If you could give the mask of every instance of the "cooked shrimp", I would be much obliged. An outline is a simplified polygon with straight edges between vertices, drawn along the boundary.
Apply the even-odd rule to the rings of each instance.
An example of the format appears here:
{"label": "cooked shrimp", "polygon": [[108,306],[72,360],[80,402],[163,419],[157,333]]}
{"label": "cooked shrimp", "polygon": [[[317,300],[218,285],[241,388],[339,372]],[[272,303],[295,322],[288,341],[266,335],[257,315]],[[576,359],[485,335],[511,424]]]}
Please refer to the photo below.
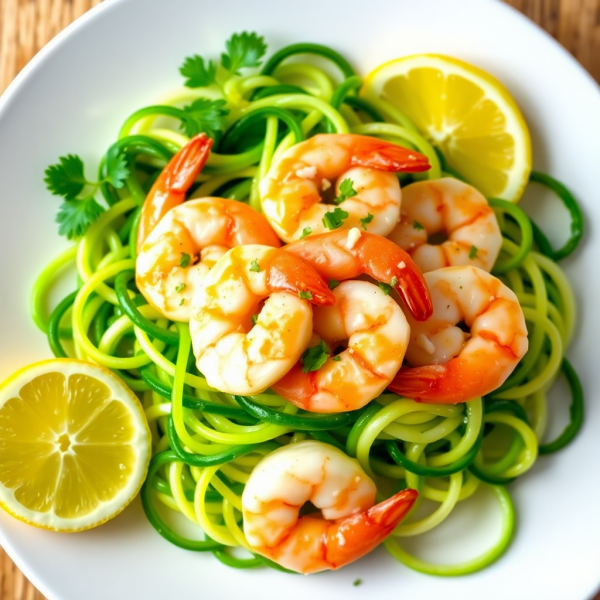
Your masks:
{"label": "cooked shrimp", "polygon": [[312,312],[310,303],[318,305],[333,304],[334,298],[327,285],[310,265],[300,258],[282,250],[260,245],[247,245],[234,248],[221,257],[207,275],[193,302],[190,329],[198,368],[205,376],[208,384],[221,391],[239,394],[253,394],[263,391],[284,375],[298,360],[308,344],[312,333]]}
{"label": "cooked shrimp", "polygon": [[[351,134],[319,134],[290,148],[274,163],[259,187],[263,212],[281,239],[288,243],[298,239],[307,232],[320,233],[339,227],[350,228],[363,225],[370,231],[384,236],[390,233],[399,220],[401,199],[399,182],[394,172],[416,172],[430,169],[428,159],[419,153],[379,139]],[[322,202],[324,193],[333,200],[334,193],[339,202],[338,218],[335,223],[326,215],[335,208]],[[351,190],[344,187],[346,194],[341,195],[342,182],[351,181]]]}
{"label": "cooked shrimp", "polygon": [[183,203],[186,194],[208,159],[213,142],[206,134],[202,133],[189,140],[191,141],[174,155],[156,180],[147,196],[142,209],[137,240],[138,250],[154,228],[168,211],[175,206]]}
{"label": "cooked shrimp", "polygon": [[[387,237],[409,253],[417,265],[425,272],[449,266],[472,265],[490,272],[498,255],[502,242],[502,236],[494,213],[484,196],[475,188],[454,178],[444,178],[439,180],[416,182],[404,188],[400,222]],[[436,245],[428,242],[430,237],[438,234],[445,236],[446,240]]]}
{"label": "cooked shrimp", "polygon": [[[342,567],[367,554],[386,538],[405,516],[413,505],[418,494],[415,490],[407,489],[374,506],[376,487],[357,462],[333,446],[315,441],[305,441],[281,448],[266,456],[253,470],[243,492],[242,501],[245,536],[252,549],[288,569],[307,574]],[[299,516],[300,508],[309,501],[323,513]]]}
{"label": "cooked shrimp", "polygon": [[[400,370],[389,388],[400,395],[431,403],[454,403],[463,402],[488,394],[496,389],[507,379],[527,350],[528,346],[527,330],[523,313],[515,294],[497,278],[476,267],[460,266],[440,269],[425,274],[433,302],[433,314],[427,322],[417,322],[408,317],[411,329],[410,342],[405,356],[411,366]],[[467,335],[459,325],[463,323],[471,330]]]}
{"label": "cooked shrimp", "polygon": [[426,319],[431,315],[432,307],[430,296],[422,274],[408,254],[386,238],[354,228],[350,230],[341,230],[308,237],[289,245],[285,246],[285,250],[294,253],[308,262],[325,278],[340,281],[357,278],[362,275],[368,275],[381,283],[395,288],[415,319],[420,320]]}
{"label": "cooked shrimp", "polygon": [[230,248],[247,244],[259,244],[278,247],[280,242],[263,216],[245,204],[236,201],[219,198],[203,198],[189,201],[170,209],[141,245],[136,262],[136,282],[139,290],[149,302],[169,319],[186,322],[190,320],[191,300],[215,262]]}
{"label": "cooked shrimp", "polygon": [[313,311],[313,330],[332,350],[347,341],[347,348],[336,356],[329,356],[320,368],[307,372],[308,363],[298,363],[280,380],[272,386],[274,391],[302,409],[315,412],[339,412],[359,409],[382,393],[393,379],[400,367],[409,341],[410,330],[405,316],[397,303],[377,286],[364,281],[345,281],[334,289],[335,306],[315,307]]}

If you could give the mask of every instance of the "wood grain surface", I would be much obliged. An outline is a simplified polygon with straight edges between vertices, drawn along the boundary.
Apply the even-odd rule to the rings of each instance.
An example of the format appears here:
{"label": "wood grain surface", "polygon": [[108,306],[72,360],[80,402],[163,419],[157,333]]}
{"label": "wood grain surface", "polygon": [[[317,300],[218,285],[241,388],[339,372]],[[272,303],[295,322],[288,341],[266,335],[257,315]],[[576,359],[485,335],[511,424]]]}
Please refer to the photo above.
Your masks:
{"label": "wood grain surface", "polygon": [[[36,53],[62,29],[75,19],[102,1],[100,0],[0,0],[0,94],[20,70]],[[522,12],[546,30],[577,58],[580,63],[600,82],[600,0],[505,0],[511,5]],[[32,586],[0,548],[0,600],[45,600],[41,593]],[[600,600],[600,594],[594,599]]]}

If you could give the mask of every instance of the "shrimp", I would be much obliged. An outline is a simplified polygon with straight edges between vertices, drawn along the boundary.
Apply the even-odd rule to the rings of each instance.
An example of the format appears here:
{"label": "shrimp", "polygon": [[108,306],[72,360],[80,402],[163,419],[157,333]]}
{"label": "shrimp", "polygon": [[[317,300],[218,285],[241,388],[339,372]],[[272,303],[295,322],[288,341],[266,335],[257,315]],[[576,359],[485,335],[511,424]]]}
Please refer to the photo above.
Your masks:
{"label": "shrimp", "polygon": [[[305,441],[283,447],[267,455],[253,470],[242,494],[243,524],[246,539],[253,550],[288,569],[307,574],[342,567],[367,554],[386,538],[410,510],[419,493],[412,489],[407,489],[374,506],[376,487],[357,462],[333,446],[318,441]],[[299,509],[309,501],[323,513],[299,516]]]}
{"label": "shrimp", "polygon": [[252,208],[240,202],[219,198],[203,198],[189,201],[170,209],[141,245],[136,262],[136,281],[138,288],[147,301],[171,320],[189,322],[192,299],[216,261],[230,248],[247,244],[258,244],[279,247],[280,242],[264,217]]}
{"label": "shrimp", "polygon": [[[428,321],[419,323],[408,317],[411,329],[410,340],[406,355],[410,367],[400,369],[389,389],[403,396],[430,403],[460,403],[488,394],[496,389],[507,379],[527,350],[528,346],[527,331],[523,312],[515,294],[497,278],[476,267],[470,266],[459,266],[440,269],[424,274],[433,302],[433,315]],[[471,330],[467,335],[458,325],[463,323]]]}
{"label": "shrimp", "polygon": [[175,206],[184,202],[186,193],[192,185],[208,159],[213,142],[206,134],[202,133],[195,137],[172,157],[156,180],[147,196],[142,209],[138,231],[137,244],[138,250],[154,228],[168,211]]}
{"label": "shrimp", "polygon": [[[430,168],[428,160],[425,156],[392,143],[374,138],[350,134],[320,134],[291,147],[272,166],[259,185],[263,213],[280,238],[288,243],[301,238],[306,232],[321,233],[338,227],[351,228],[364,224],[370,231],[384,236],[390,233],[399,220],[401,199],[400,185],[394,172],[419,172]],[[334,191],[339,208],[344,212],[337,211],[337,218],[326,217],[335,207],[324,203],[322,195],[333,201]],[[347,179],[353,185],[343,184]]]}
{"label": "shrimp", "polygon": [[368,275],[383,284],[394,287],[415,319],[424,320],[430,316],[432,311],[431,299],[421,272],[407,253],[389,240],[380,236],[355,228],[350,230],[340,230],[312,236],[285,246],[285,250],[301,257],[312,265],[322,277],[339,281],[357,278],[362,275]]}
{"label": "shrimp", "polygon": [[[483,195],[473,187],[454,178],[444,178],[439,180],[416,182],[404,188],[400,222],[387,237],[408,252],[422,271],[426,272],[449,266],[472,265],[490,272],[498,255],[502,242],[502,236],[494,212]],[[440,233],[448,238],[442,243],[435,245],[429,242],[429,238]]]}
{"label": "shrimp", "polygon": [[209,272],[194,299],[190,323],[192,342],[198,368],[211,386],[223,392],[238,394],[253,394],[263,391],[284,375],[298,360],[310,341],[313,321],[310,304],[325,305],[334,303],[333,294],[315,270],[300,258],[282,250],[262,245],[246,245],[231,249],[221,257]]}
{"label": "shrimp", "polygon": [[401,365],[409,341],[410,331],[406,318],[397,303],[377,286],[364,281],[345,281],[335,288],[334,293],[336,302],[334,306],[315,307],[313,311],[313,330],[332,350],[347,340],[347,348],[335,357],[329,356],[322,366],[316,370],[305,372],[307,364],[298,363],[280,380],[272,386],[274,391],[302,409],[315,412],[339,412],[359,409],[382,393],[395,376]]}

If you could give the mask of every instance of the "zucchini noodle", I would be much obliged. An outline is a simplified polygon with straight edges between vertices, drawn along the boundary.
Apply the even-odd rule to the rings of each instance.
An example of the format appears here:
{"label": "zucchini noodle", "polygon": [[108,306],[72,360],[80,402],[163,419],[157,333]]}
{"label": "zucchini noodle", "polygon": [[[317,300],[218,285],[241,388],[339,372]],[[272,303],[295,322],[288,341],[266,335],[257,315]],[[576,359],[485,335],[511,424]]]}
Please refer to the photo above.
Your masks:
{"label": "zucchini noodle", "polygon": [[[188,550],[213,553],[219,561],[234,568],[281,567],[250,551],[243,532],[241,496],[250,473],[263,457],[279,447],[310,438],[333,444],[355,458],[378,485],[378,501],[405,487],[415,487],[433,507],[427,514],[412,512],[384,544],[393,557],[414,570],[434,575],[457,576],[477,571],[496,561],[510,544],[515,528],[515,509],[506,486],[532,468],[539,455],[559,451],[575,437],[583,421],[583,393],[577,374],[565,355],[576,325],[576,303],[569,283],[558,262],[576,250],[583,231],[583,215],[574,197],[562,184],[546,174],[532,172],[531,181],[551,188],[564,203],[571,215],[571,237],[563,247],[554,251],[543,232],[518,205],[490,198],[503,235],[502,250],[492,272],[517,294],[529,328],[529,350],[508,380],[490,396],[454,406],[420,403],[386,392],[359,411],[331,414],[307,413],[269,391],[249,397],[224,394],[210,387],[194,365],[188,326],[170,322],[146,302],[135,286],[136,239],[141,206],[147,193],[169,158],[191,138],[178,128],[188,117],[182,104],[200,99],[223,100],[228,111],[225,130],[216,134],[213,151],[190,196],[217,195],[244,202],[259,210],[258,183],[273,163],[289,146],[322,132],[354,133],[379,137],[413,148],[430,158],[431,168],[425,175],[402,175],[403,184],[424,177],[435,179],[442,175],[443,157],[406,116],[382,99],[368,102],[358,96],[363,83],[346,60],[331,49],[314,44],[293,44],[272,55],[259,75],[233,76],[220,86],[178,89],[126,118],[115,141],[100,162],[100,191],[108,207],[77,242],[46,266],[32,289],[31,304],[32,319],[46,335],[54,356],[87,358],[115,371],[139,395],[152,431],[154,454],[141,495],[147,517],[158,533],[175,545]],[[402,538],[421,535],[440,525],[460,502],[469,502],[478,488],[488,488],[496,498],[502,517],[501,532],[482,555],[452,566],[432,564],[410,555],[402,546]],[[570,421],[558,439],[545,443],[548,391],[562,374],[570,389]],[[76,289],[59,302],[48,318],[45,307],[63,268],[76,263],[78,274]],[[204,532],[204,540],[189,539],[166,523],[164,511],[177,511]],[[123,152],[130,172],[122,189],[105,180],[107,162]],[[311,55],[332,63],[336,76],[304,60]]]}

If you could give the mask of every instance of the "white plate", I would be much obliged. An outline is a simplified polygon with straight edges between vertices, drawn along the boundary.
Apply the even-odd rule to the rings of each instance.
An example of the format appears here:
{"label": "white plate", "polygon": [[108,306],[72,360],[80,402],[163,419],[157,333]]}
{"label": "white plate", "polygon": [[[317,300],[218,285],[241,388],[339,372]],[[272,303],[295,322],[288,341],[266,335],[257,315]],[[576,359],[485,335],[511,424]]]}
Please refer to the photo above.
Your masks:
{"label": "white plate", "polygon": [[[528,475],[511,488],[519,514],[518,534],[507,554],[491,568],[470,577],[455,579],[433,578],[407,570],[381,550],[345,570],[312,577],[293,577],[266,570],[249,572],[227,569],[210,556],[183,551],[162,540],[145,520],[138,502],[111,523],[91,532],[64,536],[34,529],[0,514],[0,542],[33,583],[52,600],[156,600],[212,598],[313,599],[385,597],[418,599],[505,599],[583,600],[592,596],[600,581],[600,411],[598,353],[600,290],[598,279],[600,208],[598,197],[600,154],[600,92],[593,80],[552,39],[512,9],[492,0],[365,0],[284,2],[276,0],[118,0],[104,3],[59,35],[19,76],[0,101],[0,231],[0,380],[21,365],[50,356],[44,340],[27,316],[28,294],[36,272],[65,245],[57,236],[53,220],[59,202],[45,191],[42,181],[43,169],[66,152],[78,153],[92,166],[115,138],[124,117],[182,82],[177,69],[185,56],[195,53],[218,55],[226,38],[234,31],[255,30],[265,35],[271,50],[296,41],[322,42],[339,50],[364,74],[385,60],[416,52],[446,53],[477,64],[503,80],[522,107],[533,134],[535,166],[567,182],[584,206],[588,226],[583,250],[564,264],[579,299],[580,327],[569,354],[580,373],[587,396],[587,418],[580,436],[569,448],[552,457],[542,457]],[[460,547],[463,538],[493,536],[494,519],[477,520],[477,512],[436,538],[435,549]],[[351,585],[358,576],[364,581],[360,588]]]}

